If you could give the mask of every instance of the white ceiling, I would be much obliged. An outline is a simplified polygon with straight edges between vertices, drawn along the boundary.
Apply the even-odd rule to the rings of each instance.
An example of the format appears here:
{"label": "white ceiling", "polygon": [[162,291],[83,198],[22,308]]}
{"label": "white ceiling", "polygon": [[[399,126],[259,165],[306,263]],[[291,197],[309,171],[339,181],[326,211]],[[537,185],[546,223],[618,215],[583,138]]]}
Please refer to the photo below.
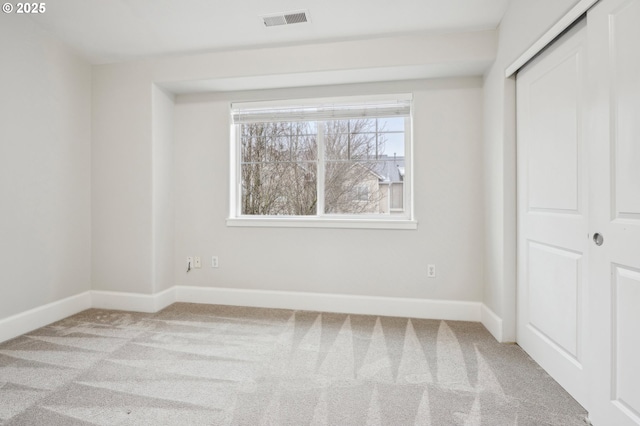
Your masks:
{"label": "white ceiling", "polygon": [[[428,32],[432,33],[457,32],[496,28],[510,0],[227,0],[57,0],[46,3],[46,13],[30,16],[43,27],[87,57],[93,63],[119,62],[149,56],[304,43],[332,40],[355,39],[407,33]],[[310,23],[265,28],[261,15],[307,9],[311,19]]]}

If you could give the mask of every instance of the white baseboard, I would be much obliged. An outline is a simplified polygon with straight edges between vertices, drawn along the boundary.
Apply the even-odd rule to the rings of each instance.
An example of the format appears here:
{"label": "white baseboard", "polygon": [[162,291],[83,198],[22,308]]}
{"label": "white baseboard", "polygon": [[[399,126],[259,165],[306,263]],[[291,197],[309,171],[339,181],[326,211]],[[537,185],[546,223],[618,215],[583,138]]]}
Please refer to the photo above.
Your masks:
{"label": "white baseboard", "polygon": [[481,317],[480,321],[484,326],[495,338],[499,342],[503,342],[503,322],[501,318],[497,315],[488,307],[484,303],[481,306]]}
{"label": "white baseboard", "polygon": [[342,313],[436,319],[470,321],[479,322],[481,317],[480,302],[472,302],[385,297],[277,291],[184,286],[176,286],[176,302],[201,303],[270,308],[305,310]]}
{"label": "white baseboard", "polygon": [[157,312],[167,307],[176,302],[176,287],[174,286],[170,288],[155,294],[156,301],[155,312]]}
{"label": "white baseboard", "polygon": [[35,308],[7,318],[0,320],[0,343],[5,341],[58,321],[75,314],[88,309],[92,307],[92,299],[90,291],[82,293]]}
{"label": "white baseboard", "polygon": [[136,312],[155,313],[175,302],[175,287],[154,294],[147,294],[120,292],[104,291],[91,291],[92,304],[92,308],[119,310]]}
{"label": "white baseboard", "polygon": [[176,302],[182,302],[317,311],[351,314],[373,315],[482,322],[493,335],[500,341],[502,322],[493,312],[479,302],[403,298],[314,293],[185,286],[175,286],[153,295],[121,292],[101,291],[89,291],[18,314],[0,321],[0,342],[8,340],[90,308],[109,309],[138,312],[155,313]]}

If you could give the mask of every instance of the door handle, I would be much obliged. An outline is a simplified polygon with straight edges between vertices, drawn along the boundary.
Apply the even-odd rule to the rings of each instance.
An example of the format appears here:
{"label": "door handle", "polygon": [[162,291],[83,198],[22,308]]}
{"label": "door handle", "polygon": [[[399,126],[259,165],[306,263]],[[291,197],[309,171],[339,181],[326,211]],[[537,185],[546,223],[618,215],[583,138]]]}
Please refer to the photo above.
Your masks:
{"label": "door handle", "polygon": [[599,233],[595,233],[593,236],[593,240],[594,242],[597,246],[601,246],[603,244],[604,240],[603,236]]}

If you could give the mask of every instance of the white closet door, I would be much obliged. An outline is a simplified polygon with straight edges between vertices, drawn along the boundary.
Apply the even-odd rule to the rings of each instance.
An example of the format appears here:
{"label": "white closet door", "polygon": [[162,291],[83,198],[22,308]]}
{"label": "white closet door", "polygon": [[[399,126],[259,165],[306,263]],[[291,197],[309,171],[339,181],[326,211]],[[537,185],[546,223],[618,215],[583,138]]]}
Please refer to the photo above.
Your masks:
{"label": "white closet door", "polygon": [[640,426],[640,0],[605,0],[595,6],[588,15],[590,85],[593,94],[590,98],[590,226],[591,238],[598,232],[602,237],[602,246],[591,242],[590,275],[590,354],[587,371],[592,375],[591,388],[590,418],[595,426]]}
{"label": "white closet door", "polygon": [[586,310],[588,233],[587,160],[584,138],[584,100],[586,84],[586,23],[581,21],[518,73],[517,77],[518,199],[518,315],[517,340],[521,347],[548,372],[583,406],[587,401],[587,382],[583,366],[585,351],[585,320]]}

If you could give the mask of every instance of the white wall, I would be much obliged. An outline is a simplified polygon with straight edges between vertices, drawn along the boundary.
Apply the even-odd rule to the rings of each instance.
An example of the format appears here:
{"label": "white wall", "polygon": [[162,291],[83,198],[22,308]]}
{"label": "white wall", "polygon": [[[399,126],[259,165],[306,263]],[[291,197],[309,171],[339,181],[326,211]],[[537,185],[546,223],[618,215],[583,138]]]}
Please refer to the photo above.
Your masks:
{"label": "white wall", "polygon": [[515,119],[515,80],[505,78],[505,69],[574,6],[579,0],[544,0],[538,1],[512,0],[499,27],[498,51],[495,63],[485,75],[484,90],[484,138],[483,157],[485,176],[484,198],[485,202],[485,249],[483,302],[503,320],[503,341],[515,341],[516,254],[516,218]]}
{"label": "white wall", "polygon": [[153,193],[152,219],[153,227],[153,239],[152,243],[153,257],[153,287],[152,292],[156,293],[171,287],[175,284],[173,262],[167,262],[166,259],[174,259],[174,201],[173,196],[174,178],[173,155],[173,136],[174,96],[153,85],[152,90],[153,119],[152,128],[152,147],[153,169],[152,179]]}
{"label": "white wall", "polygon": [[[482,225],[481,157],[482,101],[481,78],[466,78],[249,92],[177,97],[175,111],[175,197],[176,217],[175,284],[186,285],[435,299],[481,301]],[[241,100],[334,96],[393,92],[414,94],[414,116],[415,214],[419,223],[418,230],[402,230],[246,228],[227,227],[225,223],[229,209],[229,102]],[[186,273],[185,257],[199,255],[204,258],[203,268]],[[427,263],[437,264],[438,276],[434,280],[426,277]],[[210,265],[211,254],[219,256],[220,267],[214,270]]]}
{"label": "white wall", "polygon": [[113,76],[104,72],[104,67],[93,67],[93,86],[91,153],[92,246],[92,289],[151,293],[153,288],[152,277],[153,264],[152,237],[152,112],[152,83],[140,84],[141,75]]}
{"label": "white wall", "polygon": [[90,208],[90,145],[91,69],[89,64],[39,28],[26,16],[1,14],[0,19],[0,278],[0,319],[89,290],[90,286],[90,245],[91,231]]}
{"label": "white wall", "polygon": [[[477,79],[442,82],[417,89],[430,94],[418,96],[417,161],[425,163],[416,176],[416,209],[421,230],[412,232],[345,230],[341,231],[303,230],[228,229],[223,225],[228,211],[228,132],[226,103],[208,100],[185,103],[183,98],[175,111],[175,139],[173,173],[176,182],[174,200],[176,219],[174,254],[166,248],[172,232],[156,227],[168,217],[158,214],[171,208],[171,196],[161,199],[169,169],[158,165],[157,148],[166,146],[163,138],[170,126],[158,127],[159,117],[170,115],[170,107],[155,88],[156,84],[166,88],[223,86],[227,85],[261,87],[265,80],[307,82],[325,76],[337,79],[356,76],[394,79],[419,74],[425,76],[476,69],[495,58],[495,31],[473,33],[411,36],[212,53],[97,66],[93,67],[92,161],[93,289],[149,294],[167,287],[165,265],[175,266],[175,284],[281,289],[468,300],[480,300],[482,206],[480,185],[481,89]],[[209,265],[212,253],[220,256],[221,266],[217,271],[201,270],[184,277],[186,255],[202,255],[204,265]],[[325,89],[282,89],[267,96],[326,95]],[[440,278],[426,283],[426,263],[437,263]],[[307,247],[320,247],[319,256],[302,256],[299,244],[308,240]],[[366,91],[396,91],[399,86],[371,85]],[[389,259],[400,265],[399,272],[381,265]],[[344,88],[333,88],[334,93],[342,94]]]}

